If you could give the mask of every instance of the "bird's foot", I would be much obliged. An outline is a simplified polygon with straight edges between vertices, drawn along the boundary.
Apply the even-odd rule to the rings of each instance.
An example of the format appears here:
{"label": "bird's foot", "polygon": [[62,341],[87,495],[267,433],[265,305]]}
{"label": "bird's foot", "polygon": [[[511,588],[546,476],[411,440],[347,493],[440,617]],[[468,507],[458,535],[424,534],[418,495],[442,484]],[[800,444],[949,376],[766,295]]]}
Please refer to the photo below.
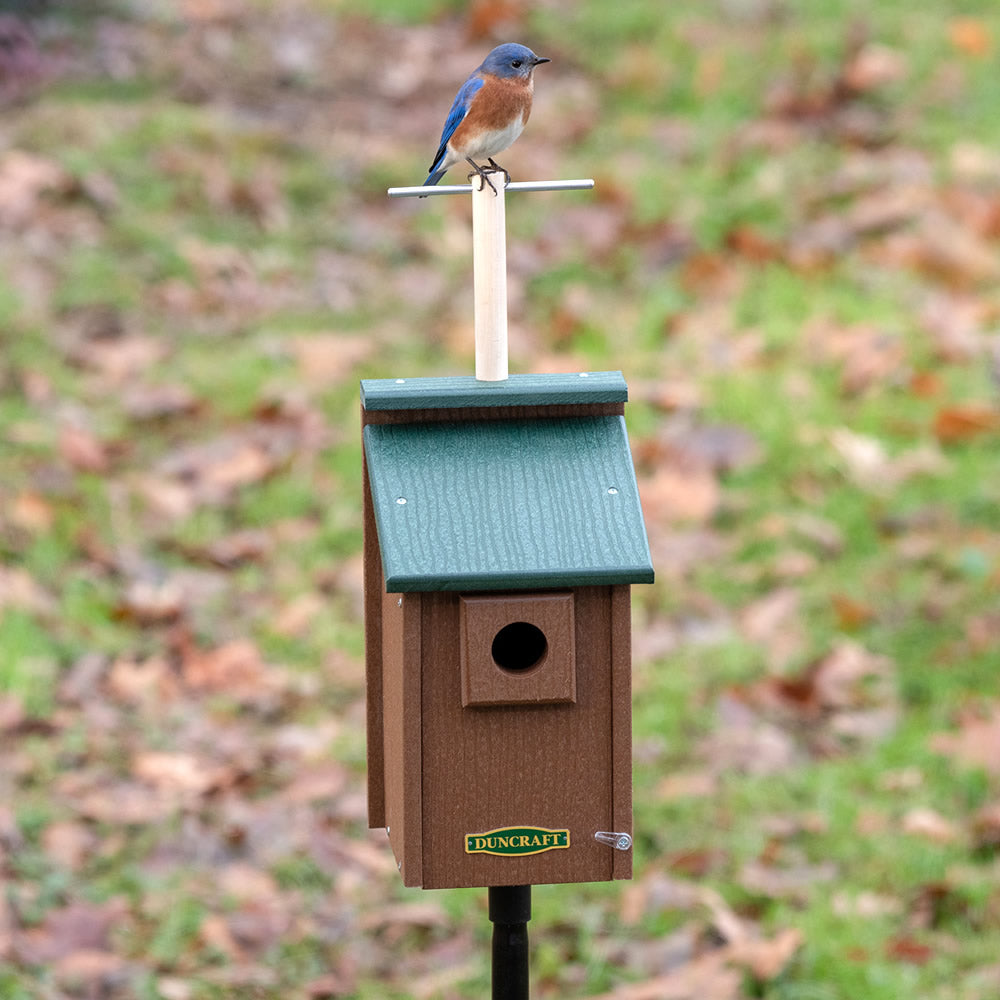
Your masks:
{"label": "bird's foot", "polygon": [[484,167],[477,164],[470,158],[466,158],[473,168],[473,172],[467,176],[470,181],[475,176],[480,177],[480,191],[487,185],[493,190],[494,194],[498,196],[498,191],[489,175],[495,173],[502,173],[504,176],[504,184],[505,188],[509,184],[511,179],[508,172],[491,158],[488,158],[489,168]]}
{"label": "bird's foot", "polygon": [[495,195],[499,194],[489,176],[490,171],[475,163],[471,158],[466,158],[473,168],[473,172],[468,174],[468,179],[471,181],[474,176],[478,176],[480,180],[480,190],[481,192],[487,184],[493,190]]}
{"label": "bird's foot", "polygon": [[493,171],[499,172],[504,175],[504,187],[508,186],[511,182],[511,176],[509,172],[495,161],[492,157],[488,157],[488,161]]}

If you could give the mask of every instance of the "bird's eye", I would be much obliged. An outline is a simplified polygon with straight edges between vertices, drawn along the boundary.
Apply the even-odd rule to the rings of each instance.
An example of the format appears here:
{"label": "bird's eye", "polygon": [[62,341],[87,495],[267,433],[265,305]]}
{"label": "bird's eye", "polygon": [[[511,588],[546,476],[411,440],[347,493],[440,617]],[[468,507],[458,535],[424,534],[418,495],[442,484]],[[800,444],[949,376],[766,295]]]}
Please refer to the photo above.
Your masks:
{"label": "bird's eye", "polygon": [[513,68],[517,69],[521,67],[522,65],[522,61],[520,60],[514,60],[511,64]]}

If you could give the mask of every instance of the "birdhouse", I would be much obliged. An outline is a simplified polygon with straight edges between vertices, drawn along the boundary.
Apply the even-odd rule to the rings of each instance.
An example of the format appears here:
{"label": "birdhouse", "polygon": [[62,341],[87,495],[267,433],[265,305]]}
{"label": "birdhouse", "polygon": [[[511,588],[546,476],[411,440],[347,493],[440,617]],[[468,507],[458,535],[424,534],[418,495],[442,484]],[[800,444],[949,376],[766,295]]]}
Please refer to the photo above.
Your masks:
{"label": "birdhouse", "polygon": [[366,380],[361,383],[364,452],[365,608],[368,714],[369,826],[385,828],[406,885],[430,888],[521,885],[623,879],[631,876],[631,772],[630,583],[652,582],[653,572],[623,417],[627,388],[619,371],[552,375],[515,375],[501,382],[481,382],[470,377]]}

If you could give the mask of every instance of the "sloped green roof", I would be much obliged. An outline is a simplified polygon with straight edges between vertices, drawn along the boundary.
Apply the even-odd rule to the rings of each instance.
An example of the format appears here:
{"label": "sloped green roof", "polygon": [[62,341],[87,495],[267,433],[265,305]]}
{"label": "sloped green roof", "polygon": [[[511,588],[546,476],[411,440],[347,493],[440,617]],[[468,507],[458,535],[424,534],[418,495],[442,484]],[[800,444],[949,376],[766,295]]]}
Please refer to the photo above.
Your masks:
{"label": "sloped green roof", "polygon": [[387,591],[392,592],[519,589],[653,581],[653,571],[624,422],[621,416],[587,416],[583,417],[369,425],[364,428],[364,440]]}

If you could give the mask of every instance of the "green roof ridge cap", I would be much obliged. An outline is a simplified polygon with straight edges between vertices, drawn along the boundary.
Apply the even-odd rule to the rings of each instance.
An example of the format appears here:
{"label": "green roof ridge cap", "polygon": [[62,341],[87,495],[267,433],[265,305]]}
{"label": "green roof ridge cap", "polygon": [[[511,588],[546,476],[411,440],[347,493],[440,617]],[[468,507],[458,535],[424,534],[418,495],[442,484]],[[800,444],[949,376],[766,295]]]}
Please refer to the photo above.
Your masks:
{"label": "green roof ridge cap", "polygon": [[513,374],[505,380],[496,382],[480,381],[471,376],[456,376],[388,379],[366,379],[361,381],[361,400],[366,411],[452,408],[623,403],[628,400],[628,389],[621,371],[595,371],[590,372],[539,374]]}

